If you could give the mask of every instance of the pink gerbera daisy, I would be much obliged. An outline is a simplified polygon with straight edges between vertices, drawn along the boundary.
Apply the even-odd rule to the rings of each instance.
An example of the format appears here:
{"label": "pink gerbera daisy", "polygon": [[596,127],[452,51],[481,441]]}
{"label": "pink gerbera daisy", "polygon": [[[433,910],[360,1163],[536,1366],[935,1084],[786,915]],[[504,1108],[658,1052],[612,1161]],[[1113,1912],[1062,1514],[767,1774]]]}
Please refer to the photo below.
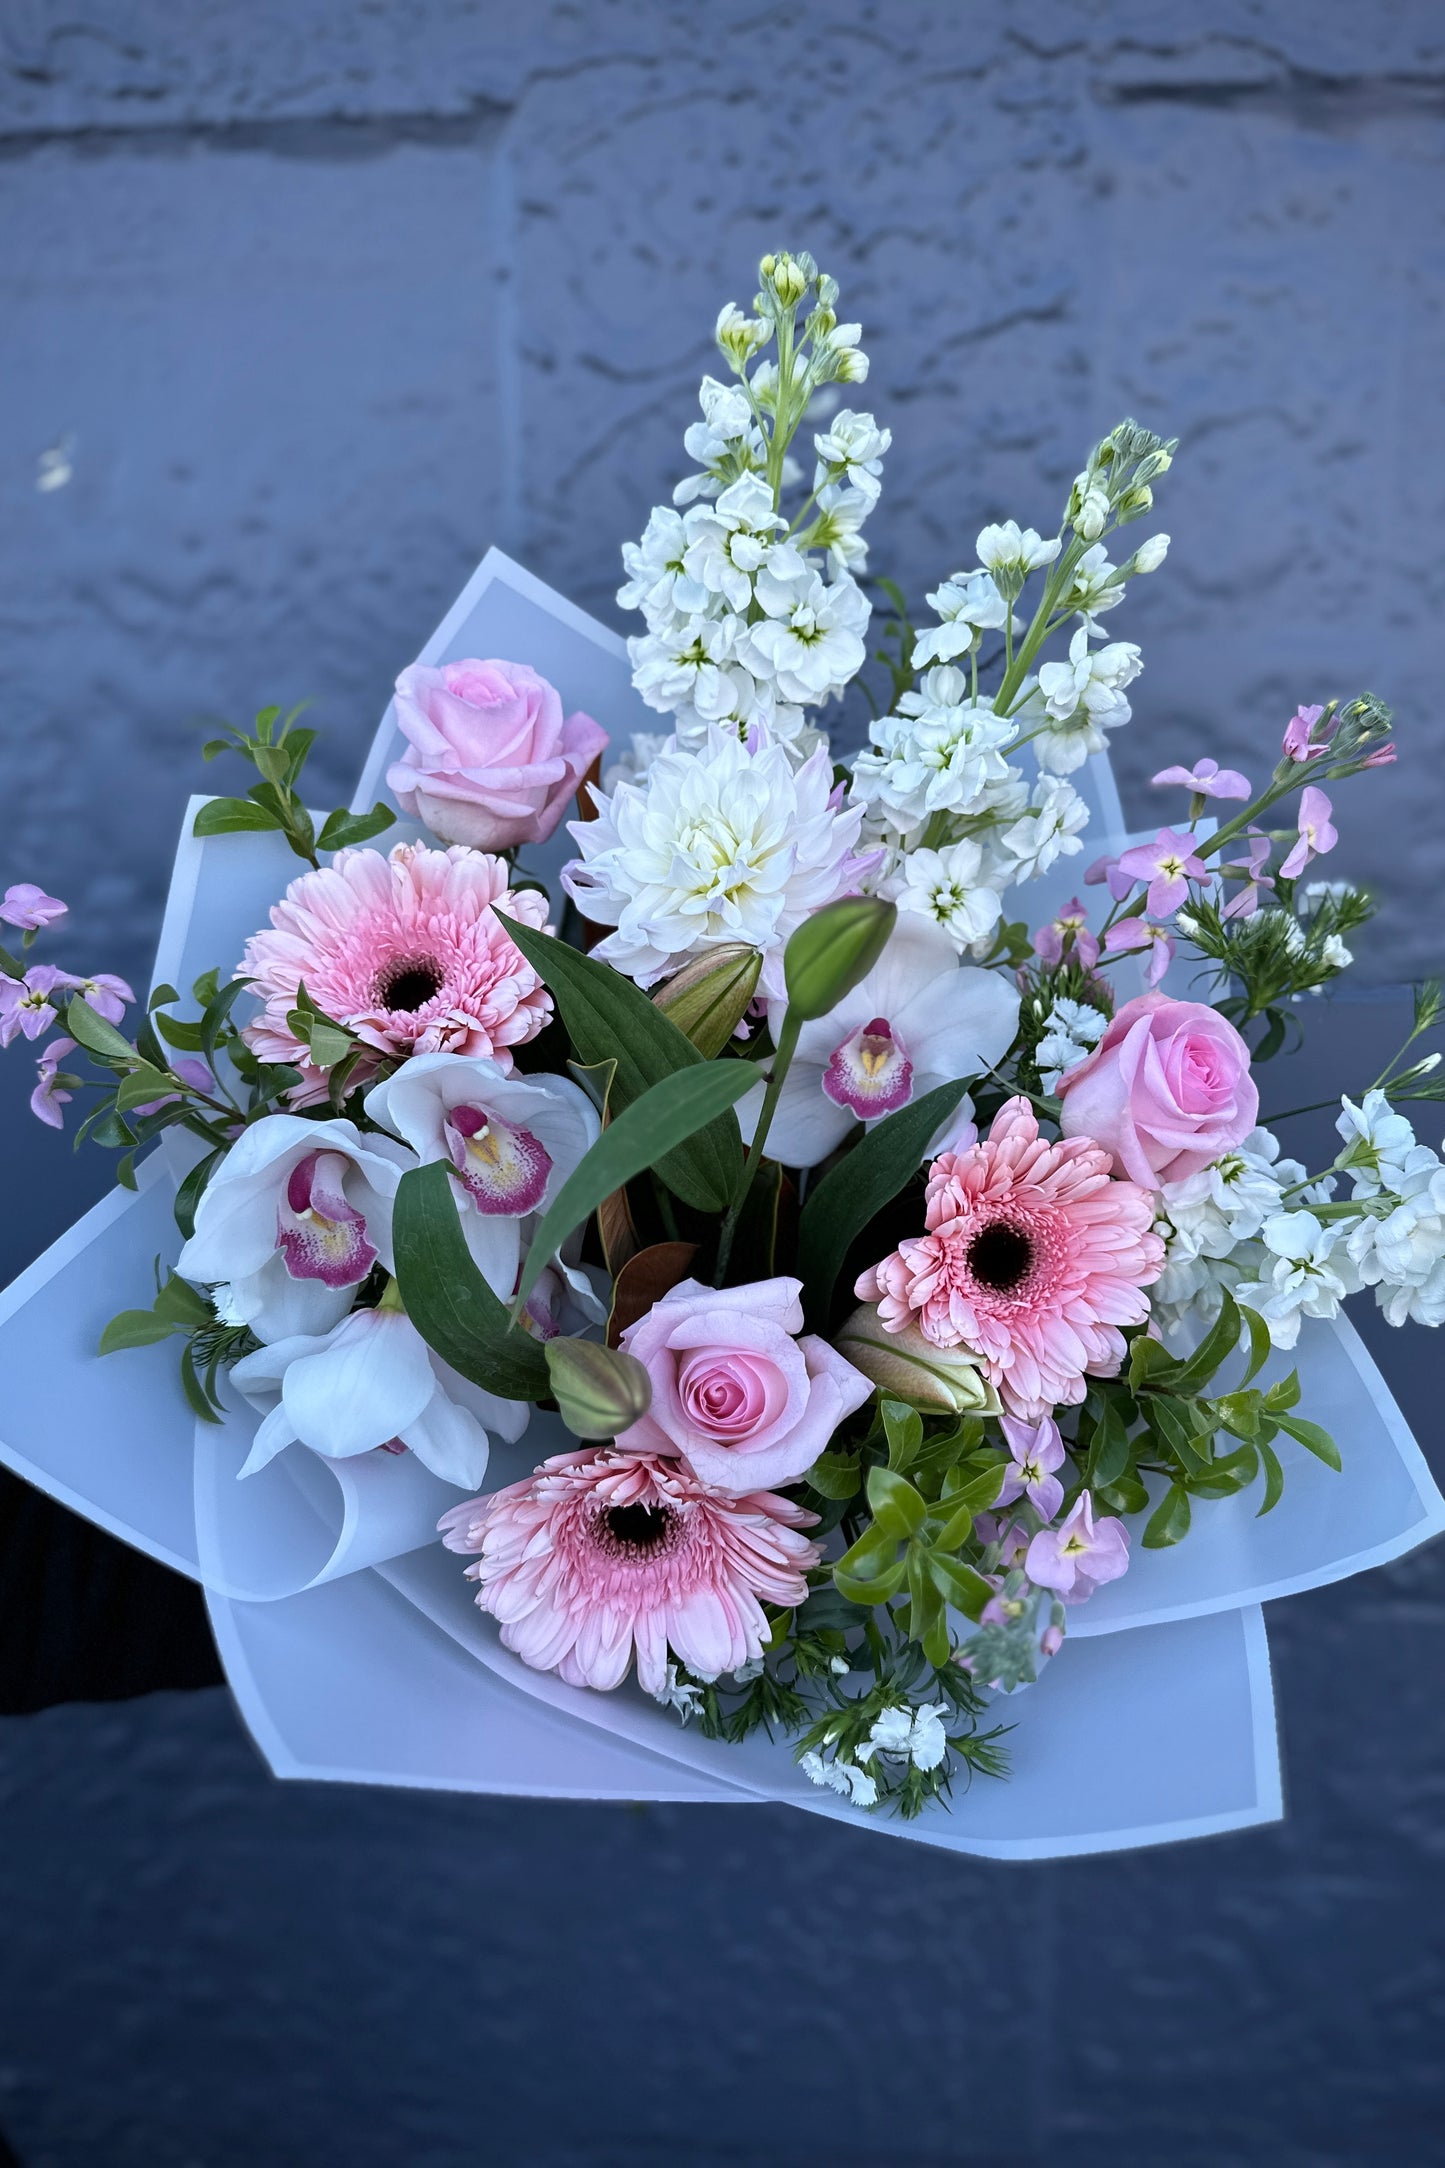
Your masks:
{"label": "pink gerbera daisy", "polygon": [[553,1005],[538,975],[505,933],[506,917],[540,928],[546,924],[547,899],[537,890],[510,892],[504,860],[472,849],[399,844],[387,855],[368,849],[340,850],[329,867],[301,875],[271,912],[272,927],[251,937],[236,976],[252,981],[266,1006],[243,1034],[259,1058],[303,1068],[302,1098],[316,1096],[321,1080],[287,1020],[302,983],[317,1009],[390,1058],[441,1051],[490,1057],[506,1072],[513,1066],[509,1048],[532,1039],[546,1024]]}
{"label": "pink gerbera daisy", "polygon": [[635,1649],[639,1683],[654,1695],[664,1691],[669,1652],[701,1677],[712,1679],[760,1656],[771,1629],[761,1601],[792,1607],[806,1599],[805,1575],[822,1551],[798,1532],[817,1517],[772,1492],[727,1495],[702,1484],[675,1459],[591,1447],[551,1457],[527,1479],[450,1510],[439,1523],[449,1549],[481,1553],[466,1573],[479,1584],[477,1604],[501,1622],[501,1641],[535,1669],[554,1670],[568,1683],[607,1690],[625,1678]]}
{"label": "pink gerbera daisy", "polygon": [[1130,1181],[1111,1178],[1111,1155],[1083,1137],[1052,1143],[1042,1139],[1028,1101],[1016,1097],[999,1110],[987,1140],[933,1162],[927,1179],[926,1236],[908,1241],[857,1281],[858,1296],[878,1302],[882,1326],[898,1332],[915,1319],[925,1336],[940,1347],[966,1346],[984,1357],[988,1377],[1012,1414],[1035,1421],[1056,1405],[1082,1402],[1086,1375],[1117,1375],[1127,1346],[1119,1327],[1144,1323],[1150,1307],[1142,1291],[1163,1269],[1163,1243],[1152,1231],[1154,1204],[1150,1193]]}

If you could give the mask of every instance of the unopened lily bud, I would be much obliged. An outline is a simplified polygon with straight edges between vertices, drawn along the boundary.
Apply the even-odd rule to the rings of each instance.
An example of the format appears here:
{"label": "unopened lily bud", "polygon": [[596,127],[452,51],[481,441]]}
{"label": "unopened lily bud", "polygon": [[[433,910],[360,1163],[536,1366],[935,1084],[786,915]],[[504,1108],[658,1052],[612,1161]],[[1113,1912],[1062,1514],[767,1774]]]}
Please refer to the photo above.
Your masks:
{"label": "unopened lily bud", "polygon": [[714,1059],[730,1043],[756,992],[762,965],[761,952],[744,944],[729,944],[703,952],[654,993],[653,1001],[707,1059]]}
{"label": "unopened lily bud", "polygon": [[877,898],[849,897],[826,906],[806,920],[791,936],[784,951],[784,973],[789,1011],[802,1023],[824,1016],[867,975],[880,956],[896,924],[896,906]]}
{"label": "unopened lily bud", "polygon": [[647,1413],[651,1400],[651,1380],[642,1363],[623,1349],[612,1349],[594,1342],[556,1336],[545,1343],[544,1351],[552,1393],[564,1422],[574,1435],[586,1440],[615,1438]]}
{"label": "unopened lily bud", "polygon": [[982,1358],[963,1348],[939,1349],[912,1321],[897,1333],[883,1329],[875,1305],[864,1303],[847,1320],[834,1341],[839,1352],[881,1390],[917,1408],[948,1413],[990,1415],[999,1413],[998,1395],[983,1373]]}

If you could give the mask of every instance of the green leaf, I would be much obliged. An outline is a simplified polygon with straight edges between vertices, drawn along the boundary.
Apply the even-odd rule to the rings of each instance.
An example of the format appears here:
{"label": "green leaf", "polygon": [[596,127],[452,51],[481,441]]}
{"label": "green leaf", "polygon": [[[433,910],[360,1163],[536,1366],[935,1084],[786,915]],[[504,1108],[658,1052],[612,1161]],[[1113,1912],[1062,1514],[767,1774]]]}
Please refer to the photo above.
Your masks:
{"label": "green leaf", "polygon": [[929,1558],[929,1571],[936,1586],[945,1598],[968,1617],[977,1621],[994,1592],[990,1584],[973,1568],[964,1562],[935,1550]]}
{"label": "green leaf", "polygon": [[1207,1448],[1208,1440],[1201,1440],[1191,1419],[1193,1410],[1189,1402],[1162,1395],[1151,1395],[1146,1405],[1150,1426],[1188,1476],[1207,1475],[1211,1464]]}
{"label": "green leaf", "polygon": [[906,1404],[890,1398],[884,1398],[881,1403],[881,1413],[888,1446],[888,1467],[899,1472],[909,1466],[916,1456],[923,1440],[922,1419],[918,1412]]}
{"label": "green leaf", "polygon": [[132,1309],[123,1311],[111,1319],[103,1331],[98,1346],[99,1353],[104,1355],[125,1349],[155,1344],[169,1337],[178,1328],[172,1321],[158,1316],[153,1310]]}
{"label": "green leaf", "polygon": [[1262,1517],[1277,1505],[1284,1492],[1284,1473],[1277,1456],[1270,1445],[1261,1441],[1257,1448],[1265,1472],[1265,1483],[1264,1498],[1256,1517]]}
{"label": "green leaf", "polygon": [[393,809],[379,801],[370,813],[352,814],[343,809],[332,812],[325,821],[317,838],[317,846],[323,850],[336,850],[364,843],[393,825],[397,816]]}
{"label": "green leaf", "polygon": [[1238,1438],[1252,1440],[1256,1438],[1260,1429],[1264,1396],[1256,1389],[1224,1395],[1212,1404],[1218,1424]]}
{"label": "green leaf", "polygon": [[1295,1407],[1301,1398],[1301,1390],[1297,1370],[1292,1370],[1286,1377],[1271,1386],[1265,1396],[1264,1404],[1268,1413],[1278,1418],[1282,1412]]}
{"label": "green leaf", "polygon": [[1250,1338],[1250,1361],[1240,1382],[1242,1387],[1249,1385],[1268,1359],[1272,1351],[1272,1343],[1267,1323],[1261,1315],[1247,1305],[1240,1304],[1240,1314]]}
{"label": "green leaf", "polygon": [[1275,1410],[1274,1415],[1278,1426],[1334,1471],[1339,1472],[1342,1468],[1342,1460],[1339,1449],[1330,1433],[1314,1422]]}
{"label": "green leaf", "polygon": [[509,1329],[506,1308],[474,1265],[463,1234],[450,1167],[442,1162],[407,1171],[398,1187],[392,1219],[397,1281],[407,1313],[430,1346],[465,1377],[502,1398],[534,1401],[549,1396],[550,1384],[542,1347],[523,1331]]}
{"label": "green leaf", "polygon": [[248,987],[249,982],[240,978],[232,978],[207,1001],[201,1021],[201,1049],[213,1068],[221,1033],[228,1022],[232,1008]]}
{"label": "green leaf", "polygon": [[282,820],[272,811],[248,799],[221,797],[209,800],[197,812],[193,825],[194,836],[204,837],[244,831],[275,831],[283,826]]}
{"label": "green leaf", "polygon": [[1132,1515],[1145,1511],[1149,1504],[1149,1492],[1137,1473],[1128,1472],[1109,1486],[1101,1488],[1097,1494],[1101,1502],[1117,1512]]}
{"label": "green leaf", "polygon": [[1195,1351],[1185,1361],[1171,1381],[1171,1390],[1180,1393],[1192,1393],[1210,1382],[1219,1366],[1237,1345],[1242,1330],[1240,1311],[1228,1291],[1222,1293],[1221,1311],[1218,1319]]}
{"label": "green leaf", "polygon": [[1191,1520],[1191,1508],[1188,1494],[1179,1484],[1172,1484],[1148,1521],[1142,1535],[1143,1546],[1150,1548],[1167,1548],[1179,1542],[1188,1532]]}
{"label": "green leaf", "polygon": [[64,1028],[80,1045],[107,1061],[122,1061],[130,1065],[136,1058],[134,1047],[81,996],[76,993],[67,1004],[64,1016]]}
{"label": "green leaf", "polygon": [[826,1452],[807,1471],[806,1480],[820,1496],[833,1500],[845,1500],[856,1495],[861,1486],[861,1476],[857,1456]]}
{"label": "green leaf", "polygon": [[162,1039],[172,1048],[184,1052],[200,1052],[202,1045],[201,1029],[198,1022],[179,1019],[159,1013],[155,1018],[155,1025]]}
{"label": "green leaf", "polygon": [[1091,1488],[1103,1489],[1117,1481],[1126,1471],[1130,1457],[1130,1442],[1128,1428],[1113,1398],[1104,1398],[1089,1448],[1085,1479]]}
{"label": "green leaf", "polygon": [[309,1043],[313,1061],[318,1068],[329,1070],[346,1060],[352,1050],[352,1039],[347,1031],[323,1019],[313,1021]]}
{"label": "green leaf", "polygon": [[217,1425],[221,1419],[219,1412],[214,1408],[196,1371],[193,1346],[188,1341],[181,1351],[179,1367],[183,1392],[193,1412],[200,1420]]}
{"label": "green leaf", "polygon": [[225,1154],[227,1147],[220,1147],[196,1163],[188,1172],[179,1186],[173,1208],[176,1224],[183,1237],[187,1239],[193,1234],[196,1209],[211,1176]]}
{"label": "green leaf", "polygon": [[816,1322],[825,1317],[839,1270],[854,1239],[919,1169],[930,1138],[963,1098],[967,1079],[940,1086],[879,1123],[812,1189],[800,1218],[797,1269],[807,1291],[811,1316]]}
{"label": "green leaf", "polygon": [[900,1540],[914,1535],[922,1526],[927,1516],[927,1503],[916,1488],[904,1477],[887,1467],[875,1466],[869,1470],[866,1487],[869,1506],[873,1513],[876,1528],[886,1531],[891,1539]]}
{"label": "green leaf", "polygon": [[699,1062],[660,1080],[614,1118],[562,1186],[539,1224],[529,1249],[512,1308],[512,1317],[518,1316],[537,1279],[568,1235],[617,1190],[729,1111],[756,1081],[751,1065],[733,1059],[711,1063]]}
{"label": "green leaf", "polygon": [[184,1329],[192,1330],[213,1324],[213,1315],[210,1305],[198,1291],[172,1271],[157,1296],[154,1306],[154,1313]]}
{"label": "green leaf", "polygon": [[1131,1342],[1128,1381],[1131,1387],[1164,1381],[1166,1374],[1172,1374],[1176,1367],[1175,1362],[1161,1342],[1146,1333],[1142,1333]]}
{"label": "green leaf", "polygon": [[974,1473],[955,1468],[948,1472],[943,1485],[943,1503],[951,1509],[961,1505],[975,1512],[988,1510],[995,1503],[1004,1478],[1005,1462],[1000,1458]]}
{"label": "green leaf", "polygon": [[[704,1057],[658,1007],[630,980],[535,929],[508,918],[505,930],[551,990],[579,1059],[589,1067],[613,1059],[617,1065],[611,1094],[614,1111],[621,1112],[668,1076],[703,1063]],[[742,1170],[742,1146],[736,1119],[729,1108],[718,1120],[688,1138],[684,1145],[657,1154],[655,1171],[685,1203],[709,1214],[723,1213],[731,1202]]]}
{"label": "green leaf", "polygon": [[122,1112],[177,1093],[181,1089],[165,1072],[148,1063],[140,1062],[121,1081],[116,1091],[115,1104],[118,1111]]}
{"label": "green leaf", "polygon": [[895,1563],[875,1576],[861,1577],[849,1572],[840,1561],[834,1568],[834,1582],[838,1592],[851,1602],[866,1606],[874,1606],[886,1603],[902,1589],[907,1570],[906,1561],[900,1557]]}
{"label": "green leaf", "polygon": [[839,1567],[854,1577],[872,1578],[890,1569],[894,1561],[899,1538],[882,1524],[871,1524],[838,1561]]}

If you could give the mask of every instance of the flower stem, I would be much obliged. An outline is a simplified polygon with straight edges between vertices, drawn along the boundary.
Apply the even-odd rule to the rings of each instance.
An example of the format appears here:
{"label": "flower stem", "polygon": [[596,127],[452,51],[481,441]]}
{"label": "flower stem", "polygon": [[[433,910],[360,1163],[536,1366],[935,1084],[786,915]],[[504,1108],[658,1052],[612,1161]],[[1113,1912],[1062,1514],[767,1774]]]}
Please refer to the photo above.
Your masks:
{"label": "flower stem", "polygon": [[741,1214],[759,1165],[776,1110],[783,1085],[795,1054],[803,1021],[790,1009],[783,1022],[778,1047],[753,1140],[748,1149],[738,1193],[728,1211],[721,1228],[713,1285],[722,1286]]}

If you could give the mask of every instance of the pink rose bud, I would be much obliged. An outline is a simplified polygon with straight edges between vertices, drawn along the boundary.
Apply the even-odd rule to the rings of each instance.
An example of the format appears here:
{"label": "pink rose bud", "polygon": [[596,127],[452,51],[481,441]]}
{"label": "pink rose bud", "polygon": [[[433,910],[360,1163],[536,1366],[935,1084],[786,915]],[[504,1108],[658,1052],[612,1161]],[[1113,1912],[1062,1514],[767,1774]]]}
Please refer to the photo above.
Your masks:
{"label": "pink rose bud", "polygon": [[1242,1141],[1256,1125],[1259,1105],[1246,1044],[1230,1022],[1208,1006],[1151,993],[1132,999],[1117,1012],[1091,1056],[1064,1076],[1058,1088],[1063,1136],[1089,1138],[1112,1153],[1117,1173],[1152,1189],[1196,1174]]}
{"label": "pink rose bud", "polygon": [[397,721],[409,742],[405,755],[388,770],[387,782],[403,811],[420,820],[442,841],[494,852],[545,840],[557,827],[588,768],[609,742],[606,730],[581,711],[565,718],[557,689],[524,664],[495,660],[463,660],[436,667],[416,663],[396,680]]}

